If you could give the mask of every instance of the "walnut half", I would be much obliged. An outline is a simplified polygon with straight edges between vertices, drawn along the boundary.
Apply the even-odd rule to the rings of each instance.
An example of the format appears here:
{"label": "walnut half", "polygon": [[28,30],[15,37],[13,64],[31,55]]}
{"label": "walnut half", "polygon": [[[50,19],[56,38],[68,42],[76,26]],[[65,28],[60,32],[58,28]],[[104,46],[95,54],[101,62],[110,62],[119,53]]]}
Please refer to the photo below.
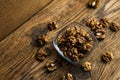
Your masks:
{"label": "walnut half", "polygon": [[106,36],[105,35],[106,32],[105,29],[97,29],[94,33],[96,38],[99,40],[103,40]]}
{"label": "walnut half", "polygon": [[90,71],[92,69],[91,64],[90,62],[84,62],[82,65],[83,72],[84,71]]}
{"label": "walnut half", "polygon": [[45,50],[41,49],[37,52],[36,57],[37,59],[41,61],[45,60],[48,55],[48,54]]}
{"label": "walnut half", "polygon": [[64,74],[61,80],[74,80],[73,77],[73,75],[71,73],[67,73],[65,76]]}
{"label": "walnut half", "polygon": [[45,35],[40,35],[42,36],[37,36],[37,37],[36,41],[37,45],[41,47],[45,45],[48,40],[48,37]]}
{"label": "walnut half", "polygon": [[47,63],[46,66],[47,70],[51,72],[57,69],[57,66],[55,62],[53,61],[51,61]]}
{"label": "walnut half", "polygon": [[89,0],[88,3],[88,7],[93,8],[97,8],[99,4],[99,0]]}
{"label": "walnut half", "polygon": [[109,28],[111,28],[109,29],[115,32],[119,31],[120,29],[120,25],[118,25],[118,24],[113,22],[114,23],[111,23]]}
{"label": "walnut half", "polygon": [[112,53],[110,52],[106,52],[106,53],[102,55],[102,60],[106,62],[107,62],[111,61],[114,57]]}

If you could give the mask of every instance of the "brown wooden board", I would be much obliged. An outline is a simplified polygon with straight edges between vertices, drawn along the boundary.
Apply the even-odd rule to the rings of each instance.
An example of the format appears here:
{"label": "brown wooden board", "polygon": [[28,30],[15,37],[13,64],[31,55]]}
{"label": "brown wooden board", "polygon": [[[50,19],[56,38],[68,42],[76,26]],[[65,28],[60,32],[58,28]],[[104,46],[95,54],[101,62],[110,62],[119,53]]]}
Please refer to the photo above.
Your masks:
{"label": "brown wooden board", "polygon": [[[105,40],[101,41],[91,54],[86,60],[92,63],[92,71],[89,73],[85,73],[80,70],[82,69],[76,68],[76,67],[69,64],[65,66],[59,68],[53,72],[50,73],[46,70],[45,65],[49,60],[51,60],[55,61],[58,57],[59,56],[52,44],[53,39],[60,29],[73,22],[77,22],[80,23],[85,24],[85,19],[89,18],[90,17],[96,17],[98,20],[102,18],[107,17],[110,21],[114,21],[118,23],[120,23],[120,17],[119,19],[120,13],[120,1],[118,0],[101,0],[99,7],[96,9],[90,9],[86,7],[88,0],[54,0],[54,1],[39,12],[15,31],[8,36],[3,40],[0,43],[0,79],[3,80],[59,80],[62,76],[62,75],[68,73],[66,72],[72,71],[73,73],[79,71],[79,74],[77,74],[77,80],[117,80],[120,76],[120,31],[116,32],[113,32],[108,29],[107,28],[107,32]],[[40,48],[35,46],[34,43],[33,39],[37,34],[46,33],[46,24],[49,22],[53,22],[51,21],[55,21],[58,26],[56,30],[50,31],[47,34],[48,38],[48,42],[47,43],[43,48],[49,48],[51,55],[46,58],[47,59],[42,62],[38,61],[34,58],[36,53]],[[106,64],[101,61],[101,55],[106,52],[107,51],[113,52],[114,58],[110,63]]]}
{"label": "brown wooden board", "polygon": [[37,1],[31,0],[0,0],[0,41],[5,38],[8,34],[12,32],[22,25],[24,22],[25,24],[25,21],[29,19],[37,13],[35,12],[38,12],[39,11],[49,3],[52,1],[50,0],[35,0]]}

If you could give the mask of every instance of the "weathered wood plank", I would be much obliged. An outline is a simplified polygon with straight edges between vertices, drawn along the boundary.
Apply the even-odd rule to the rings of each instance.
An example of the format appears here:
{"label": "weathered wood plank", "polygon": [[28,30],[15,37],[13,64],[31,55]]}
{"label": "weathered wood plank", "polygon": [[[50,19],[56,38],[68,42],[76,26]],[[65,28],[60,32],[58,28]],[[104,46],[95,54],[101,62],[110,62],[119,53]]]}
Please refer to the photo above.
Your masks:
{"label": "weathered wood plank", "polygon": [[16,29],[21,25],[27,20],[31,17],[37,12],[40,10],[46,5],[52,1],[50,0],[35,0],[37,1],[31,0],[0,0],[0,41],[4,38],[10,33]]}
{"label": "weathered wood plank", "polygon": [[[0,78],[3,80],[30,80],[57,80],[64,74],[69,71],[74,67],[70,65],[62,67],[51,73],[48,73],[45,67],[45,63],[50,60],[57,60],[55,59],[59,57],[57,53],[53,47],[52,43],[53,38],[60,29],[66,25],[72,22],[80,22],[84,24],[84,19],[85,19],[89,17],[93,17],[93,16],[99,19],[100,18],[106,17],[110,19],[112,21],[120,22],[119,15],[120,17],[120,1],[118,0],[103,0],[98,8],[94,10],[95,9],[90,9],[86,8],[86,4],[88,0],[54,0],[51,4],[46,7],[32,18],[19,28],[17,30],[2,41],[0,43]],[[107,34],[107,35],[104,41],[100,42],[99,41],[99,46],[94,49],[92,54],[86,59],[92,63],[93,69],[91,72],[91,76],[87,77],[89,75],[81,72],[79,76],[81,78],[77,80],[116,80],[119,76],[120,78],[120,70],[119,63],[120,65],[119,59],[120,61],[119,48],[120,44],[119,42],[120,40],[119,35],[120,37],[120,32],[115,33],[109,30],[108,29]],[[46,58],[46,60],[42,62],[38,62],[35,58],[35,54],[39,48],[33,45],[32,35],[31,34],[37,30],[38,32],[42,29],[44,30],[46,26],[41,24],[45,23],[50,22],[55,20],[58,25],[57,29],[47,33],[49,39],[48,44],[44,46],[49,48],[52,55]],[[103,52],[105,52],[106,51],[110,51],[114,53],[115,58],[110,63],[106,64],[102,62],[100,57]],[[113,7],[113,6],[117,6],[118,7]]]}

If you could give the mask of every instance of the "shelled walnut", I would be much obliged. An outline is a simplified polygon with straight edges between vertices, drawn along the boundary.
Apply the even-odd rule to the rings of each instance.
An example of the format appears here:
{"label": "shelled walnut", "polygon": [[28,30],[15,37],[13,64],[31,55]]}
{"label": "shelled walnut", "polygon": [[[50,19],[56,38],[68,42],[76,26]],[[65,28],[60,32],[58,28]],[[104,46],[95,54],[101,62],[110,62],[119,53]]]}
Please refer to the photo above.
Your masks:
{"label": "shelled walnut", "polygon": [[104,29],[105,28],[110,26],[110,23],[107,18],[102,18],[104,19],[100,19],[100,21],[99,21],[102,26],[103,24]]}
{"label": "shelled walnut", "polygon": [[71,73],[67,73],[65,76],[64,74],[61,80],[74,80],[73,77],[73,75]]}
{"label": "shelled walnut", "polygon": [[46,59],[46,56],[48,56],[48,53],[44,50],[42,49],[38,51],[36,55],[36,58],[41,61],[42,61]]}
{"label": "shelled walnut", "polygon": [[48,61],[50,62],[46,63],[46,66],[47,70],[51,72],[56,70],[57,68],[57,66],[55,62],[53,61]]}
{"label": "shelled walnut", "polygon": [[56,25],[55,22],[50,22],[52,23],[48,23],[47,28],[48,26],[48,30],[52,31],[52,30],[56,29]]}
{"label": "shelled walnut", "polygon": [[99,40],[103,40],[105,37],[105,33],[106,33],[105,29],[97,29],[94,33],[97,39]]}
{"label": "shelled walnut", "polygon": [[91,29],[95,27],[98,23],[97,23],[96,19],[92,18],[90,20],[89,18],[86,22],[86,25],[90,27]]}
{"label": "shelled walnut", "polygon": [[102,60],[105,60],[103,61],[107,62],[111,61],[114,57],[112,53],[110,52],[106,52],[106,53],[102,55]]}
{"label": "shelled walnut", "polygon": [[75,62],[79,62],[79,60],[85,56],[87,52],[88,53],[92,50],[93,46],[93,41],[91,36],[89,35],[91,34],[89,34],[83,29],[79,27],[75,26],[71,27],[69,27],[63,34],[58,36],[57,41],[58,47],[59,47],[61,51],[63,51],[64,56]]}
{"label": "shelled walnut", "polygon": [[116,24],[118,23],[113,22],[111,23],[109,28],[113,31],[116,32],[120,30],[120,25]]}
{"label": "shelled walnut", "polygon": [[89,0],[87,5],[89,6],[87,7],[93,8],[97,8],[99,4],[99,0]]}
{"label": "shelled walnut", "polygon": [[82,65],[83,72],[84,71],[89,71],[93,68],[92,67],[90,62],[84,62]]}
{"label": "shelled walnut", "polygon": [[37,36],[37,37],[36,41],[37,45],[41,47],[45,45],[45,44],[48,40],[46,39],[48,39],[46,35],[40,35],[42,36]]}

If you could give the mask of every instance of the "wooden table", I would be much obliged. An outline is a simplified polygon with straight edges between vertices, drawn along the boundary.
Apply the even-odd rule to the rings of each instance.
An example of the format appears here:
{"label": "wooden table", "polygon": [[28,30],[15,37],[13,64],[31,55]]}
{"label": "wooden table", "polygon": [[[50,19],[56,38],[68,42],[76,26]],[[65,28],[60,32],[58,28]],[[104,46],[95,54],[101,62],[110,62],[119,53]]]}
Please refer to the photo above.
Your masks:
{"label": "wooden table", "polygon": [[[53,60],[54,61],[58,58],[58,54],[55,50],[52,44],[52,41],[57,32],[62,28],[70,23],[75,22],[81,23],[84,24],[85,19],[92,17],[96,17],[98,20],[105,17],[109,19],[110,21],[114,21],[118,23],[120,23],[120,0],[101,0],[99,7],[96,9],[90,9],[86,7],[88,0],[55,0],[51,1],[47,0],[42,3],[41,0],[35,0],[45,5],[39,6],[39,4],[33,0],[23,0],[22,2],[17,2],[16,0],[12,0],[15,5],[11,7],[11,1],[9,0],[3,0],[7,2],[0,3],[0,7],[3,4],[7,4],[0,8],[2,13],[0,17],[1,20],[0,25],[1,23],[0,32],[0,40],[1,38],[0,47],[0,80],[59,80],[62,75],[65,74],[71,70],[75,71],[76,73],[76,69],[71,66],[70,64],[62,67],[60,67],[56,70],[54,72],[48,73],[45,67],[45,65],[49,60]],[[120,76],[120,31],[118,32],[113,32],[108,29],[107,32],[105,40],[101,41],[98,45],[93,51],[91,56],[87,59],[86,60],[91,62],[92,64],[92,71],[89,73],[82,73],[84,72],[79,73],[80,80],[117,80]],[[34,43],[33,39],[35,35],[46,32],[46,24],[49,22],[53,22],[51,21],[55,21],[58,26],[57,29],[49,32],[47,32],[48,40],[47,44],[43,47],[45,48],[49,48],[51,55],[46,58],[43,62],[38,61],[34,58],[36,53],[40,48],[35,46]],[[101,60],[100,56],[101,57],[102,53],[106,52],[107,51],[113,52],[114,56],[114,58],[110,63],[106,64],[104,64]],[[25,6],[26,7],[17,6],[19,7],[17,9],[16,7],[18,3]],[[26,1],[26,4],[21,4],[25,1]],[[15,14],[19,14],[21,16],[19,16]],[[16,10],[19,8],[20,10]],[[10,7],[6,6],[9,5]],[[20,11],[25,10],[22,12]],[[14,13],[15,10],[16,13]],[[14,14],[12,14],[13,11]],[[5,15],[7,16],[2,16]]]}

